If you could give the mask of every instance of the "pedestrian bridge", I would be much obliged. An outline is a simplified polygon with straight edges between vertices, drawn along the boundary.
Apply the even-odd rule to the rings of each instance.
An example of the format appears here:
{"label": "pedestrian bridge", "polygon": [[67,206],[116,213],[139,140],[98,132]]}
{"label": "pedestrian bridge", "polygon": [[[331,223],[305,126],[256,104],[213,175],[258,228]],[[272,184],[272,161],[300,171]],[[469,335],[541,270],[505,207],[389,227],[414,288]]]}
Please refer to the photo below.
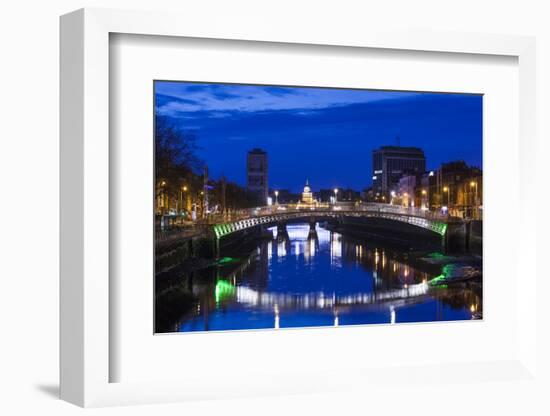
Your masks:
{"label": "pedestrian bridge", "polygon": [[238,217],[232,220],[213,225],[213,232],[218,240],[231,234],[257,226],[268,226],[302,219],[309,222],[344,218],[351,217],[376,218],[404,223],[431,231],[444,237],[447,230],[448,216],[416,208],[409,208],[385,204],[343,204],[310,205],[299,204],[277,205],[252,209],[239,212]]}

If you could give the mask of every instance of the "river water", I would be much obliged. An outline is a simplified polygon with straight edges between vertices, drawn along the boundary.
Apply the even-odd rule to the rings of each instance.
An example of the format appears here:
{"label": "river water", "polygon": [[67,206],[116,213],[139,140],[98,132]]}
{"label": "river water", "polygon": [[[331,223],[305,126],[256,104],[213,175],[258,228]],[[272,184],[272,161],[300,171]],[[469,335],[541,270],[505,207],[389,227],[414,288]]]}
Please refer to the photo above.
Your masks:
{"label": "river water", "polygon": [[[261,241],[251,250],[238,256],[224,258],[221,266],[210,268],[187,277],[186,289],[189,293],[180,302],[185,302],[183,315],[170,325],[171,332],[303,327],[460,320],[469,320],[481,313],[481,285],[473,287],[467,284],[434,287],[429,282],[439,274],[444,264],[427,267],[402,250],[388,249],[367,241],[359,241],[317,225],[314,233],[310,233],[309,224],[287,225],[287,235],[277,235],[276,228],[272,229],[274,240]],[[442,255],[432,252],[432,256]]]}

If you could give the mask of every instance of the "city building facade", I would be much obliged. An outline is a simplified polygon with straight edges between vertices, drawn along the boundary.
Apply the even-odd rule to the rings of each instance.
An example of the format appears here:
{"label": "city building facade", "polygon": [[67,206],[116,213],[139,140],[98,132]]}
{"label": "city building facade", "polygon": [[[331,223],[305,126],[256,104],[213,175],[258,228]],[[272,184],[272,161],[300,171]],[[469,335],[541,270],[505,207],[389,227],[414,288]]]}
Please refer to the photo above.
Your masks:
{"label": "city building facade", "polygon": [[400,199],[402,205],[406,207],[415,207],[415,196],[417,187],[419,183],[418,179],[418,175],[404,175],[399,179],[398,186],[398,195]]}
{"label": "city building facade", "polygon": [[265,205],[267,203],[268,191],[268,156],[266,151],[256,148],[249,151],[247,157],[247,188],[249,192],[255,195],[260,203]]}
{"label": "city building facade", "polygon": [[454,161],[442,164],[438,172],[438,183],[441,205],[447,206],[450,214],[454,216],[460,217],[481,218],[483,184],[482,177],[482,172],[480,168],[468,166],[464,161]]}
{"label": "city building facade", "polygon": [[380,198],[383,196],[388,199],[392,191],[398,192],[399,179],[403,176],[408,175],[417,175],[425,172],[426,162],[424,152],[422,149],[414,147],[388,146],[384,146],[374,150],[372,154],[373,160],[372,164],[373,168],[372,174],[373,190],[374,196]]}

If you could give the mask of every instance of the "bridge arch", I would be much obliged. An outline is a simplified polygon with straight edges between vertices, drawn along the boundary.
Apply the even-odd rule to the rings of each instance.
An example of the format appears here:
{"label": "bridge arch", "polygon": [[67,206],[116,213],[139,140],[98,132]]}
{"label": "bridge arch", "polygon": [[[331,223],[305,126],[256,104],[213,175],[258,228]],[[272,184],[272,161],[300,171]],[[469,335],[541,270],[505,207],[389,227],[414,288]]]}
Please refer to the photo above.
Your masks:
{"label": "bridge arch", "polygon": [[409,213],[395,212],[391,212],[379,210],[313,210],[300,210],[288,212],[277,212],[264,214],[220,224],[213,225],[213,233],[218,240],[234,233],[261,225],[272,225],[283,222],[287,222],[301,219],[309,221],[313,218],[317,221],[321,221],[325,219],[338,219],[348,217],[373,218],[399,222],[430,231],[442,237],[446,236],[447,226],[447,222],[440,218],[431,218],[426,215],[420,216]]}

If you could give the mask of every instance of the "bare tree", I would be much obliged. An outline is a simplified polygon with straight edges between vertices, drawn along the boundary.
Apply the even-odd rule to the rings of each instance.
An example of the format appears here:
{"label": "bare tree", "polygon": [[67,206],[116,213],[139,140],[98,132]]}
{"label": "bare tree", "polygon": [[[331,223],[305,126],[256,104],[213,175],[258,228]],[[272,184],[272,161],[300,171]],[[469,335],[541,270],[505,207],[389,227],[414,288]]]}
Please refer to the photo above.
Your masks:
{"label": "bare tree", "polygon": [[155,120],[155,164],[156,186],[156,196],[157,198],[163,194],[171,198],[177,198],[181,189],[184,184],[191,184],[196,181],[197,176],[196,172],[200,170],[202,163],[196,155],[196,139],[194,135],[183,131],[175,126],[168,118],[161,116],[157,116]]}

